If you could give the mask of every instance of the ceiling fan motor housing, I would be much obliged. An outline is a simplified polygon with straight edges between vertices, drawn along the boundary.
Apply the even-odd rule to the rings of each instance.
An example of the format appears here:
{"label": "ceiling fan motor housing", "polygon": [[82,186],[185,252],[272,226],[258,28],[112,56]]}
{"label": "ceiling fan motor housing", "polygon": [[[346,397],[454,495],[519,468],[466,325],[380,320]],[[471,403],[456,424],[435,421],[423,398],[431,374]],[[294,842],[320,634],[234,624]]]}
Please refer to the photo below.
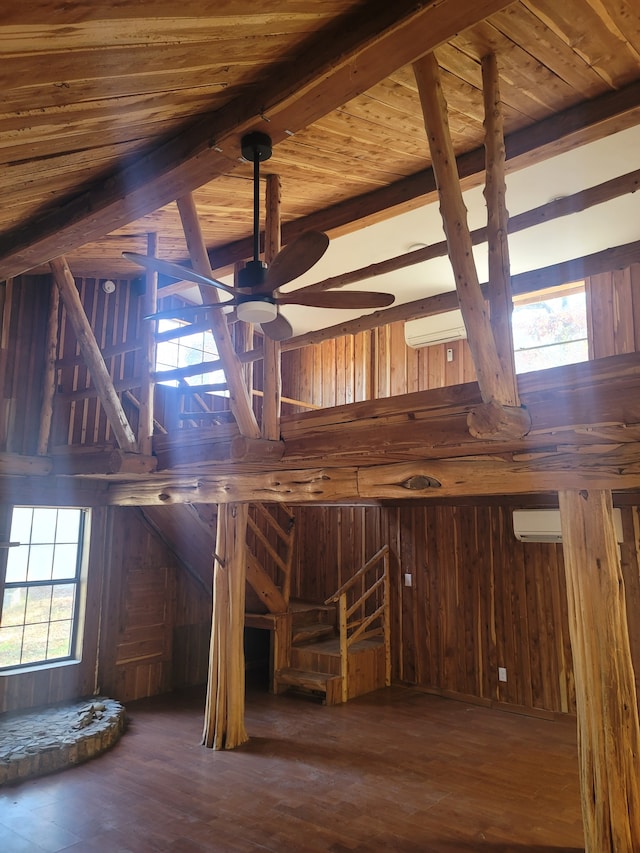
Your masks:
{"label": "ceiling fan motor housing", "polygon": [[271,301],[267,299],[251,300],[241,302],[237,307],[237,316],[239,320],[248,323],[267,323],[275,320],[277,313],[277,306]]}

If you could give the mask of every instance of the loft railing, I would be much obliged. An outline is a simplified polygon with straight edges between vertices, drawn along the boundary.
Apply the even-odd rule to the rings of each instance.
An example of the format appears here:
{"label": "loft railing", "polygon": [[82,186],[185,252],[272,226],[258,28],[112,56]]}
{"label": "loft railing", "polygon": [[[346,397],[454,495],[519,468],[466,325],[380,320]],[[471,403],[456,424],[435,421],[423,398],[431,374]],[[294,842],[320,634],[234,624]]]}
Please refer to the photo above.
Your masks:
{"label": "loft railing", "polygon": [[385,684],[389,687],[391,679],[389,594],[389,546],[385,545],[375,554],[347,581],[327,600],[324,604],[338,603],[338,616],[343,702],[348,701],[349,673],[349,650],[356,642],[378,637],[383,637],[385,653]]}

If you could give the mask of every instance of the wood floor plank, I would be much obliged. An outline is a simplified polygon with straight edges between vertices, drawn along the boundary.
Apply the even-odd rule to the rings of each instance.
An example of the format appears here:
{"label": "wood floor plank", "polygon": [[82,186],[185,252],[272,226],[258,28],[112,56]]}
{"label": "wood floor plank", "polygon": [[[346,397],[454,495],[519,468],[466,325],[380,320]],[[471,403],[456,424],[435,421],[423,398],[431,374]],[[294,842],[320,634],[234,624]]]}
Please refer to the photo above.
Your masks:
{"label": "wood floor plank", "polygon": [[182,692],[129,704],[130,728],[116,746],[100,758],[64,772],[0,791],[0,849],[5,853],[42,850],[80,853],[241,851],[351,853],[390,851],[441,853],[576,853],[583,850],[575,731],[571,721],[551,722],[448,700],[408,688],[390,688],[332,708],[292,696],[276,697],[249,689],[245,720],[251,741],[236,750],[217,752],[199,746],[205,695],[199,691]]}

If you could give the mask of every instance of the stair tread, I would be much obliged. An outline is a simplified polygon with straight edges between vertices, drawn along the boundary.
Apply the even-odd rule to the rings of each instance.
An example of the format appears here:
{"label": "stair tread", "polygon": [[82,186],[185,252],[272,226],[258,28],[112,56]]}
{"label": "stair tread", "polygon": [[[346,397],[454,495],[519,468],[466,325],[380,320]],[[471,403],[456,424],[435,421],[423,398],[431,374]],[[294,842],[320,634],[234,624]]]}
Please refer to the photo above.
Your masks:
{"label": "stair tread", "polygon": [[[328,655],[335,656],[340,656],[340,644],[339,637],[335,636],[316,642],[306,643],[301,647],[301,651],[313,652],[317,652]],[[384,637],[376,637],[356,641],[350,648],[350,654],[384,645]]]}
{"label": "stair tread", "polygon": [[309,643],[324,638],[335,637],[334,626],[322,623],[317,623],[312,625],[301,626],[295,629],[292,638],[292,644]]}
{"label": "stair tread", "polygon": [[338,675],[325,673],[315,671],[290,668],[286,668],[279,671],[276,675],[276,680],[280,683],[305,686],[312,685],[314,689],[325,689],[328,682],[337,679],[342,678]]}

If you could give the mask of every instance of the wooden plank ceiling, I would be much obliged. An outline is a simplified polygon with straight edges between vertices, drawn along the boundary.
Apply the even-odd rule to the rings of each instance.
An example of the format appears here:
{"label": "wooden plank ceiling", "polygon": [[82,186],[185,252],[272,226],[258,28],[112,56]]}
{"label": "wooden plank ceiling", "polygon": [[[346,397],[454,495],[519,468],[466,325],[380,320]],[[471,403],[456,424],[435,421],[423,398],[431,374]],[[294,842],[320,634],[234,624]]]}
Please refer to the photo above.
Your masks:
{"label": "wooden plank ceiling", "polygon": [[[164,191],[143,192],[146,181],[186,160],[220,148],[219,163],[180,174],[165,186],[187,190],[220,173],[195,192],[208,249],[220,249],[247,237],[251,228],[251,166],[240,161],[236,138],[246,126],[274,132],[275,152],[263,171],[282,176],[282,223],[291,222],[394,184],[430,166],[416,83],[407,56],[390,41],[381,55],[393,44],[401,68],[385,57],[391,72],[381,78],[354,64],[350,71],[374,82],[360,93],[356,81],[347,85],[330,70],[416,10],[416,4],[403,0],[391,4],[359,0],[266,0],[258,5],[236,0],[194,0],[124,3],[34,0],[5,8],[0,25],[3,102],[0,117],[0,159],[4,201],[0,208],[0,276],[14,275],[29,268],[39,269],[59,248],[65,251],[74,275],[125,276],[138,272],[119,258],[122,250],[146,251],[146,233],[158,232],[158,255],[178,261],[187,255],[175,204],[158,207]],[[483,145],[480,57],[493,50],[498,56],[507,136],[582,103],[631,86],[640,79],[640,6],[630,0],[526,0],[509,4],[441,1],[419,19],[436,43],[457,155]],[[290,135],[269,106],[287,104],[287,119],[297,122]],[[100,214],[109,191],[116,200],[117,214]],[[364,201],[353,204],[352,219],[370,213]],[[77,223],[56,246],[55,233],[71,222]],[[490,16],[450,38],[465,21]],[[215,130],[226,128],[225,142],[219,142]]]}

